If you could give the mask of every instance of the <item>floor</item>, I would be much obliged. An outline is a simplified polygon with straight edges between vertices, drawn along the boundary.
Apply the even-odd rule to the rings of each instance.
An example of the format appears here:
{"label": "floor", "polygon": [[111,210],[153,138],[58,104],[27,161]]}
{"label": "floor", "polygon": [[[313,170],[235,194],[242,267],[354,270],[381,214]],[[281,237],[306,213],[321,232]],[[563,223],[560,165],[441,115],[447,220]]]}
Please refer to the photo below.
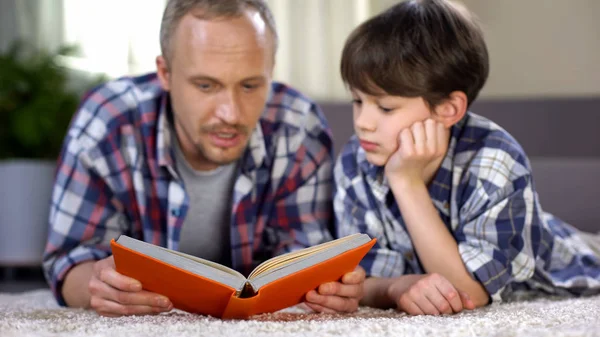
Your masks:
{"label": "floor", "polygon": [[45,280],[42,269],[41,267],[0,267],[0,293],[17,293],[31,290],[42,289],[48,289],[48,285]]}

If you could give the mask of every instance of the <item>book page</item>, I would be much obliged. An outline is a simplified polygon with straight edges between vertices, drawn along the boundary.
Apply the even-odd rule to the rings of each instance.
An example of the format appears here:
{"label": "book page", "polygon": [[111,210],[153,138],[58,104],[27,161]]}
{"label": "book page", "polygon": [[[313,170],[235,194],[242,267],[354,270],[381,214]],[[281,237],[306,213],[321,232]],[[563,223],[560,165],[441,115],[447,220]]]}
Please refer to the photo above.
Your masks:
{"label": "book page", "polygon": [[290,264],[294,260],[300,259],[310,255],[315,254],[319,252],[355,239],[365,234],[356,233],[351,235],[310,247],[281,255],[270,259],[262,263],[253,270],[247,279],[252,279],[257,277],[264,273],[266,273],[281,268],[282,266]]}
{"label": "book page", "polygon": [[333,244],[321,247],[309,253],[299,255],[278,263],[273,264],[268,268],[262,270],[259,274],[255,274],[249,277],[249,281],[256,292],[263,286],[286,276],[300,271],[335,257],[348,251],[368,243],[372,239],[366,234],[357,234]]}
{"label": "book page", "polygon": [[232,269],[214,262],[186,254],[155,245],[123,235],[122,235],[115,241],[119,244],[143,254],[185,270],[203,277],[205,277],[230,286],[239,291],[243,288],[246,282],[246,278],[240,273]]}

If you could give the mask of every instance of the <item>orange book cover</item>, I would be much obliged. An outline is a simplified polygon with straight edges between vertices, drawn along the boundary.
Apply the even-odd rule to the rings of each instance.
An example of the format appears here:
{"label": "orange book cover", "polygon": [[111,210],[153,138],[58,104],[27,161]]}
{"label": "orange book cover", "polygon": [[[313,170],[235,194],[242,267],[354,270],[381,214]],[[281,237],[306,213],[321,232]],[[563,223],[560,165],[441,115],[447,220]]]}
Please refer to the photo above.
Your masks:
{"label": "orange book cover", "polygon": [[372,239],[365,244],[342,253],[334,257],[270,282],[263,286],[251,297],[241,298],[236,296],[236,289],[208,278],[201,276],[130,249],[118,243],[113,238],[111,245],[117,272],[140,281],[145,290],[163,295],[169,298],[175,308],[190,312],[222,318],[246,318],[253,315],[277,311],[302,302],[306,293],[324,283],[339,280],[344,274],[353,270],[375,243],[376,239]]}

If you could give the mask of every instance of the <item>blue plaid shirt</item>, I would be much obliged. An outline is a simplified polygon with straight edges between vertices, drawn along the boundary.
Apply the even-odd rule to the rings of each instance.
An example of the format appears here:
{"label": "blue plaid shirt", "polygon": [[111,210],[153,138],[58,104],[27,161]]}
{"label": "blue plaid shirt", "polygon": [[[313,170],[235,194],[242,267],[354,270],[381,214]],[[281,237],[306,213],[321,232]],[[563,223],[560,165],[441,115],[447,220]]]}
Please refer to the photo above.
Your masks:
{"label": "blue plaid shirt", "polygon": [[[521,146],[504,130],[489,120],[469,112],[452,130],[448,153],[429,187],[429,194],[442,220],[457,242],[460,255],[467,269],[486,289],[494,301],[505,299],[516,290],[538,290],[561,295],[595,293],[600,292],[600,259],[582,239],[575,228],[542,211],[535,189],[529,162]],[[334,169],[335,189],[334,205],[338,237],[358,232],[367,233],[379,241],[361,263],[368,275],[376,277],[393,277],[405,274],[421,274],[426,272],[421,265],[396,202],[381,168],[369,164],[355,135],[344,147]]]}
{"label": "blue plaid shirt", "polygon": [[[75,265],[86,261],[102,259],[110,255],[110,240],[124,234],[177,251],[182,224],[188,210],[189,198],[175,167],[168,118],[168,94],[162,90],[155,74],[133,78],[125,78],[110,82],[87,95],[74,118],[66,137],[58,164],[49,219],[49,236],[43,260],[45,274],[59,303],[65,305],[60,289],[66,273]],[[241,171],[234,185],[231,225],[232,268],[247,274],[259,263],[275,255],[331,240],[328,229],[332,223],[332,176],[333,156],[331,134],[324,117],[318,106],[296,91],[282,84],[273,83],[267,105],[251,137],[247,148],[241,159]]]}

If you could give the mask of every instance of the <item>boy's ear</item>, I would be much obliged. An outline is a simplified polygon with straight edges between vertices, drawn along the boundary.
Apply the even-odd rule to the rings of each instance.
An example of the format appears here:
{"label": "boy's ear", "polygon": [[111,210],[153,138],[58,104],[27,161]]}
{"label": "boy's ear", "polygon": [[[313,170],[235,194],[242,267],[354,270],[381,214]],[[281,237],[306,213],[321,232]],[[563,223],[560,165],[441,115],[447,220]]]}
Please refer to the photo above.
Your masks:
{"label": "boy's ear", "polygon": [[467,110],[468,101],[467,97],[465,93],[461,91],[455,91],[450,94],[448,98],[438,105],[435,109],[435,113],[437,120],[443,124],[447,128],[451,127],[462,119],[465,114]]}

